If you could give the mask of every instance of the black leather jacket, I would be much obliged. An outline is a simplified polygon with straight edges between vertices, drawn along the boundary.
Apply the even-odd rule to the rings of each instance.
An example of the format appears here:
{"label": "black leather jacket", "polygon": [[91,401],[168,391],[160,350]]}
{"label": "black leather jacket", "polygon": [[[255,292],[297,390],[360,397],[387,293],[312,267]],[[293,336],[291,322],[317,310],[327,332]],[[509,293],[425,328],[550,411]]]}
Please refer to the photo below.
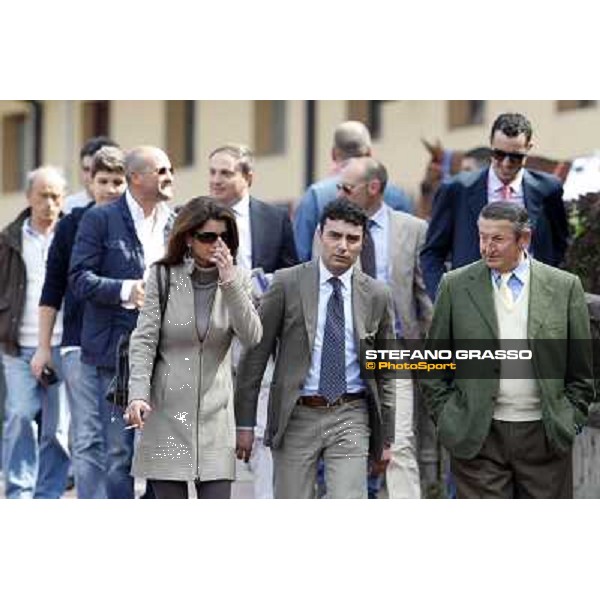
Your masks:
{"label": "black leather jacket", "polygon": [[22,229],[24,221],[32,214],[29,208],[21,212],[18,217],[5,228],[0,234],[0,343],[4,353],[15,356],[19,353],[18,339],[20,322],[22,317],[25,304],[26,284],[26,268],[22,253]]}

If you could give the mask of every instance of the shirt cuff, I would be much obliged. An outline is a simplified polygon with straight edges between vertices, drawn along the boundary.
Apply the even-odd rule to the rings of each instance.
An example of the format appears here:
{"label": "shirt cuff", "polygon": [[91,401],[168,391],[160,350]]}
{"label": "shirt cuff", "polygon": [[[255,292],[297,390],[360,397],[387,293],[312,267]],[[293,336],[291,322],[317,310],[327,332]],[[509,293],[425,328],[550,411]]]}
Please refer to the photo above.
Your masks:
{"label": "shirt cuff", "polygon": [[124,280],[121,287],[120,296],[122,303],[125,307],[134,306],[130,301],[131,292],[133,287],[137,280]]}

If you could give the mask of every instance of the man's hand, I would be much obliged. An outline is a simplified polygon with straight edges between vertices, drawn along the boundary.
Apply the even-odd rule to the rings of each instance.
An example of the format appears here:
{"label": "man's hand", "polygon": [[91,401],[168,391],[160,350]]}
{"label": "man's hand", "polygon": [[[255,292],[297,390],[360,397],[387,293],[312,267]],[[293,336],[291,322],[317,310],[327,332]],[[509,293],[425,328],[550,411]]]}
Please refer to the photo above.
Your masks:
{"label": "man's hand", "polygon": [[143,306],[145,297],[144,284],[144,280],[137,280],[132,287],[130,295],[129,300],[132,303],[139,309]]}
{"label": "man's hand", "polygon": [[51,352],[50,348],[46,348],[38,347],[31,360],[30,365],[31,370],[35,378],[39,381],[44,367],[52,364],[51,357]]}
{"label": "man's hand", "polygon": [[238,459],[243,460],[247,463],[250,458],[254,441],[254,431],[249,429],[249,430],[237,430],[236,449],[236,455]]}
{"label": "man's hand", "polygon": [[152,409],[148,403],[143,400],[132,400],[129,404],[124,415],[125,420],[130,423],[131,426],[136,427],[142,430],[144,426],[144,421]]}
{"label": "man's hand", "polygon": [[372,461],[370,471],[370,475],[377,477],[378,476],[384,473],[391,458],[391,448],[388,444],[384,448],[380,459],[376,461]]}

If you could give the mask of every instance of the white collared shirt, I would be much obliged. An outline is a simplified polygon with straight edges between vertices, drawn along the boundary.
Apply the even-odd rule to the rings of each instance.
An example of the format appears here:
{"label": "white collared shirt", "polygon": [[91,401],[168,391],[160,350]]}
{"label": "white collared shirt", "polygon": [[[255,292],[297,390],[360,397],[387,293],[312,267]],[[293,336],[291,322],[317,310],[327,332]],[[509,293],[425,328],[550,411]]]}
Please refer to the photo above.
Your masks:
{"label": "white collared shirt", "polygon": [[[503,193],[503,189],[505,185],[498,177],[491,166],[488,171],[487,191],[488,195],[488,203],[492,202],[505,200]],[[515,202],[521,205],[524,205],[523,183],[523,168],[521,168],[513,181],[509,183],[510,189],[510,196],[509,201]]]}
{"label": "white collared shirt", "polygon": [[[39,302],[44,284],[48,252],[54,237],[55,229],[45,235],[35,230],[31,225],[30,219],[26,219],[23,224],[22,231],[22,254],[25,265],[26,277],[26,287],[25,304],[19,328],[19,345],[23,347],[38,347],[39,318]],[[63,312],[62,307],[57,314],[55,325],[52,333],[51,346],[59,345],[62,337],[63,323]]]}
{"label": "white collared shirt", "polygon": [[[311,357],[311,365],[303,386],[302,395],[318,395],[321,367],[321,360],[328,301],[333,291],[333,287],[329,281],[334,275],[329,272],[320,258],[319,263],[319,287],[317,323],[314,342]],[[338,277],[341,282],[341,290],[344,308],[345,330],[345,358],[346,380],[346,392],[351,393],[362,391],[365,387],[360,375],[359,359],[355,345],[352,306],[352,274],[353,266]]]}
{"label": "white collared shirt", "polygon": [[[128,189],[125,194],[128,208],[132,217],[137,236],[143,248],[145,269],[143,278],[146,282],[151,265],[163,257],[166,249],[165,228],[172,212],[165,202],[159,202],[150,215],[146,217],[142,208],[133,197]],[[134,305],[128,302],[135,280],[124,280],[121,289],[121,298],[123,307],[133,309]]]}
{"label": "white collared shirt", "polygon": [[238,202],[231,207],[236,217],[236,222],[238,230],[239,240],[239,245],[237,257],[237,264],[249,270],[252,270],[252,250],[251,235],[250,212],[250,199],[249,194],[245,194]]}

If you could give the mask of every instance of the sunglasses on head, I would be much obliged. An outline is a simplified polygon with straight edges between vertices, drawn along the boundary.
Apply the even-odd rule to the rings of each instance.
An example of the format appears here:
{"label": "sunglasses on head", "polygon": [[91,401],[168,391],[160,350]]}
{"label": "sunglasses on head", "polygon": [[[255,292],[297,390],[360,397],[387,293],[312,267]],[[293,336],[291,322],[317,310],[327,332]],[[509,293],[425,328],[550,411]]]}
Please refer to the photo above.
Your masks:
{"label": "sunglasses on head", "polygon": [[525,153],[511,152],[506,152],[502,150],[493,148],[491,151],[493,158],[501,163],[507,157],[511,163],[518,164],[522,163],[525,159],[527,155]]}
{"label": "sunglasses on head", "polygon": [[192,237],[196,240],[202,243],[211,244],[216,242],[219,237],[227,244],[229,244],[230,238],[228,232],[219,233],[213,232],[201,232],[197,231],[192,233]]}

